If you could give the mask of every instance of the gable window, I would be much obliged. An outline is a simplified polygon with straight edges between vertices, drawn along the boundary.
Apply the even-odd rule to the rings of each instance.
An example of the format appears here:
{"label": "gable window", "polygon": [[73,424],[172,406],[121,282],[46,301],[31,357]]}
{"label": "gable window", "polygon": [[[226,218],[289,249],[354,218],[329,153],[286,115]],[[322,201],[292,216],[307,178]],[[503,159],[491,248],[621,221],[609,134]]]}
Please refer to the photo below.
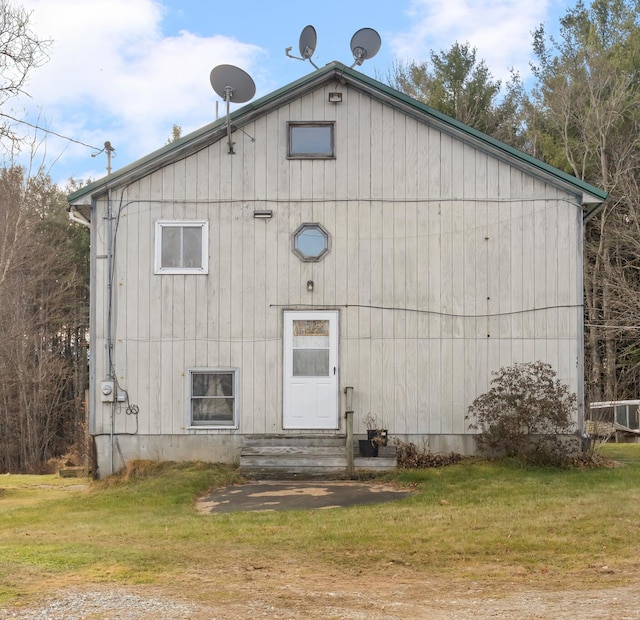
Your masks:
{"label": "gable window", "polygon": [[330,251],[330,237],[328,232],[324,227],[317,223],[304,223],[293,233],[293,252],[303,261],[319,261]]}
{"label": "gable window", "polygon": [[288,125],[289,135],[288,156],[291,158],[332,158],[335,156],[334,149],[334,122],[316,122],[312,123],[300,122],[290,122]]}
{"label": "gable window", "polygon": [[155,240],[155,274],[167,273],[180,274],[208,274],[208,221],[180,221],[160,220],[156,223]]}
{"label": "gable window", "polygon": [[188,425],[192,427],[237,428],[237,376],[238,370],[233,368],[225,368],[223,369],[194,369],[189,371],[190,393],[188,407]]}

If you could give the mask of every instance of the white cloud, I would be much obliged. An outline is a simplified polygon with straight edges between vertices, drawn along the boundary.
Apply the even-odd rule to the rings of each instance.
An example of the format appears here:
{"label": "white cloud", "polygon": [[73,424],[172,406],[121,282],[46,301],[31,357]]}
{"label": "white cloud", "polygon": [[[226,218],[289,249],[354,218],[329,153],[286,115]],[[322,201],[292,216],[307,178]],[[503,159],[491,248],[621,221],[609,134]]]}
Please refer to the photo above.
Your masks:
{"label": "white cloud", "polygon": [[[25,107],[38,107],[55,131],[98,146],[108,139],[117,147],[118,142],[136,146],[136,157],[162,146],[169,136],[173,123],[179,124],[188,131],[214,120],[216,96],[209,83],[209,73],[215,65],[225,63],[238,65],[249,71],[264,54],[260,48],[222,35],[204,37],[183,31],[172,37],[162,33],[163,5],[157,0],[23,0],[24,7],[31,12],[32,27],[39,37],[52,39],[49,62],[35,72],[26,88],[32,100]],[[66,146],[63,157],[78,156],[79,145]],[[48,146],[50,153],[58,146],[54,138]]]}
{"label": "white cloud", "polygon": [[[283,48],[295,42],[298,26],[314,16],[303,4],[290,2],[285,13],[275,14],[270,4],[251,0],[245,10],[252,10],[253,21],[242,20],[235,6],[224,11],[217,2],[201,0],[19,0],[32,14],[32,25],[38,36],[53,39],[50,62],[34,71],[26,89],[32,97],[12,104],[10,113],[21,116],[20,104],[29,111],[28,120],[45,125],[56,132],[99,147],[108,139],[118,151],[114,166],[119,168],[165,144],[174,123],[181,125],[185,134],[215,119],[215,102],[219,99],[209,85],[209,73],[215,65],[227,63],[240,66],[256,78],[259,95],[297,77],[310,71],[312,67],[286,59]],[[426,60],[430,50],[448,50],[455,41],[467,42],[478,48],[478,57],[484,59],[495,77],[504,80],[512,66],[526,78],[531,51],[531,31],[547,18],[548,9],[565,0],[545,0],[525,2],[521,0],[403,0],[399,3],[380,3],[374,7],[380,24],[388,16],[390,28],[400,29],[399,6],[408,6],[411,27],[394,36],[385,31],[382,52],[368,67],[374,67],[376,62],[391,62],[386,50],[391,50],[401,60]],[[330,0],[316,11],[323,16],[314,22],[321,35],[320,53],[314,57],[320,64],[335,57],[348,62],[348,37],[364,17],[349,15],[349,7],[342,7],[344,33],[334,22],[322,22],[335,3]],[[100,159],[90,159],[90,149],[49,135],[46,145],[48,159],[58,159],[57,175],[82,174],[88,169],[100,168]],[[190,23],[189,31],[167,30],[175,23]],[[271,55],[263,48],[243,41],[256,40],[271,47]],[[196,35],[193,16],[203,16]],[[241,32],[237,37],[205,34]],[[180,20],[182,10],[189,19]]]}
{"label": "white cloud", "polygon": [[522,0],[412,0],[408,12],[414,26],[408,31],[396,34],[389,42],[399,60],[420,61],[428,60],[430,50],[437,51],[448,50],[455,42],[468,43],[477,48],[477,58],[485,60],[494,77],[507,80],[512,67],[525,78],[529,72],[529,62],[532,56],[532,32],[548,17],[549,0],[523,2]]}

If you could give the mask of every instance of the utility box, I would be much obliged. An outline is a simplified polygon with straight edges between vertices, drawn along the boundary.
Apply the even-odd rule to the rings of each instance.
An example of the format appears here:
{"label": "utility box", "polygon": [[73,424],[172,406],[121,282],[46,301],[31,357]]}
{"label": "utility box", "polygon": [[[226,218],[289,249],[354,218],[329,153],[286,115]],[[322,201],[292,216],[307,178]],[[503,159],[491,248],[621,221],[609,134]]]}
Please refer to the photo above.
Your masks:
{"label": "utility box", "polygon": [[100,395],[101,393],[101,402],[114,402],[115,394],[115,386],[113,381],[102,381],[101,384]]}

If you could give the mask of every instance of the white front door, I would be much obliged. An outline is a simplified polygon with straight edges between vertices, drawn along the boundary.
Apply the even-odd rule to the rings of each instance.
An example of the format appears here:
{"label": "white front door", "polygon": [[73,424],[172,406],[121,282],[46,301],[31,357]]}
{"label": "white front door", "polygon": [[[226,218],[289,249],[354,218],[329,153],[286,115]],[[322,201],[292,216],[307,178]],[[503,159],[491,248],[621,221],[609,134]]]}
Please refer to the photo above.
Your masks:
{"label": "white front door", "polygon": [[338,313],[334,311],[316,311],[312,312],[284,312],[284,404],[283,429],[338,429],[338,371],[337,367],[338,321]]}

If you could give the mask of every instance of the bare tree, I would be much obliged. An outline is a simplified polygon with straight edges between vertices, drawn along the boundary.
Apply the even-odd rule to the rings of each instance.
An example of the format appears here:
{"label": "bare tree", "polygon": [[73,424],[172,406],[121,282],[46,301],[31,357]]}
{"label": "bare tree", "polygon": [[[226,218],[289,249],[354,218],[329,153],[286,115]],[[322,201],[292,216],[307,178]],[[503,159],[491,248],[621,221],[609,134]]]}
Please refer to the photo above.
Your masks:
{"label": "bare tree", "polygon": [[[0,108],[10,99],[24,93],[28,78],[32,70],[42,65],[48,60],[47,51],[50,42],[39,38],[30,28],[30,13],[20,6],[12,3],[8,0],[0,0]],[[7,114],[0,113],[4,118],[4,122],[0,124],[0,140],[12,143],[18,141],[19,137],[12,128]]]}
{"label": "bare tree", "polygon": [[530,144],[535,145],[535,154],[608,191],[611,198],[602,213],[589,224],[585,239],[585,312],[587,356],[586,360],[588,396],[593,400],[608,400],[637,397],[640,386],[640,304],[636,303],[640,295],[640,200],[638,171],[640,167],[640,74],[638,62],[638,42],[640,38],[639,1],[635,0],[594,0],[588,8],[580,1],[562,17],[559,39],[547,38],[542,28],[536,32],[534,47],[538,62],[535,73],[538,80],[529,125]]}
{"label": "bare tree", "polygon": [[0,238],[9,240],[9,251],[0,245],[0,273],[5,273],[0,291],[0,413],[0,471],[40,472],[48,459],[65,453],[70,444],[78,440],[83,420],[82,398],[86,385],[87,288],[87,255],[88,243],[86,232],[67,220],[63,193],[44,174],[28,179],[20,168],[14,167],[0,171],[0,205],[10,215],[0,222]]}

